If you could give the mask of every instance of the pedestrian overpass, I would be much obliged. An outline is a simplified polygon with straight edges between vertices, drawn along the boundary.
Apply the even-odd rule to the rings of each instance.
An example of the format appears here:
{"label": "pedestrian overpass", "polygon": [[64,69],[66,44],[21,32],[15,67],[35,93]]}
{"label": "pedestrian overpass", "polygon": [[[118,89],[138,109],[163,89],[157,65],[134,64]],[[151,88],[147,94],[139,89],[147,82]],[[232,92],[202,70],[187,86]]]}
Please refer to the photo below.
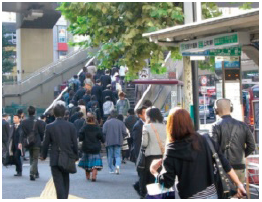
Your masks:
{"label": "pedestrian overpass", "polygon": [[59,85],[68,80],[85,66],[86,62],[92,58],[87,54],[91,52],[93,53],[97,51],[97,49],[87,48],[89,49],[80,49],[76,51],[71,53],[64,58],[50,64],[39,69],[22,80],[18,82],[3,83],[2,88],[2,99],[3,107],[12,105],[12,103],[22,105],[33,105],[37,107],[43,108],[47,108],[54,99],[54,87]]}

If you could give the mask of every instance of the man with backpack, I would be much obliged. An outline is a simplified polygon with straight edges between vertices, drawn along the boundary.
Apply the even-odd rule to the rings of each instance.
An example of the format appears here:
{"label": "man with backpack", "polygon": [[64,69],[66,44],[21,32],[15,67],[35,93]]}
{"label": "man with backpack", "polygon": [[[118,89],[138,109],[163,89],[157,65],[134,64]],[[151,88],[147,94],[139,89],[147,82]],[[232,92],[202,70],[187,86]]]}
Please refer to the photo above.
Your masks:
{"label": "man with backpack", "polygon": [[39,178],[38,165],[38,161],[41,143],[43,141],[44,133],[44,127],[42,127],[41,121],[36,119],[35,114],[36,110],[34,106],[29,106],[28,109],[28,113],[29,117],[21,122],[21,126],[23,131],[24,138],[23,136],[23,143],[20,143],[18,146],[19,149],[22,149],[23,146],[29,150],[30,160],[30,180],[33,181],[37,178]]}

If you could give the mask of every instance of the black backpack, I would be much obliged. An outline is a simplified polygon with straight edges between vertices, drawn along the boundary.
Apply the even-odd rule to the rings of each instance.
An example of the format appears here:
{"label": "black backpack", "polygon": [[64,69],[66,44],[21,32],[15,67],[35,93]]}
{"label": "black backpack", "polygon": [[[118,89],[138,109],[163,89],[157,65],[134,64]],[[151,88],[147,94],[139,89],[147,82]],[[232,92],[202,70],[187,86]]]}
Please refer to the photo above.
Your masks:
{"label": "black backpack", "polygon": [[34,120],[33,130],[32,128],[32,130],[29,134],[25,139],[24,142],[24,146],[25,148],[29,148],[33,146],[35,143],[36,145],[36,133],[35,128],[37,120]]}

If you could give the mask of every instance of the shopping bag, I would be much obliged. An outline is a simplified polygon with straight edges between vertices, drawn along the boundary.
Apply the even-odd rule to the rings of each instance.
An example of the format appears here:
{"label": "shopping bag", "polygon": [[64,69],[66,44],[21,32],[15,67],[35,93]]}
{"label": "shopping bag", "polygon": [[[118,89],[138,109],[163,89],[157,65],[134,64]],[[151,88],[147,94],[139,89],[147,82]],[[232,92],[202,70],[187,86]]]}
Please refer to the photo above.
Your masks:
{"label": "shopping bag", "polygon": [[175,191],[173,187],[169,188],[165,188],[163,184],[161,184],[157,183],[157,179],[156,182],[152,184],[147,185],[147,192],[146,199],[175,199]]}

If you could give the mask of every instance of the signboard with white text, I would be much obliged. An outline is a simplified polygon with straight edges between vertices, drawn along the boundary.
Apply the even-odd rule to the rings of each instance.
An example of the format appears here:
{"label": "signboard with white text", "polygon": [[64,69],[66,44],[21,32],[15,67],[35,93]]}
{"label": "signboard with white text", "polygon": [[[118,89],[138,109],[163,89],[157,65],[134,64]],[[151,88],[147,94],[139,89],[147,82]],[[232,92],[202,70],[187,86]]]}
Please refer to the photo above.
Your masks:
{"label": "signboard with white text", "polygon": [[226,47],[242,45],[245,45],[250,43],[250,34],[246,32],[235,32],[237,33],[232,33],[217,35],[205,38],[180,43],[180,51],[183,55],[184,52],[199,52],[207,50],[216,49],[222,49]]}

